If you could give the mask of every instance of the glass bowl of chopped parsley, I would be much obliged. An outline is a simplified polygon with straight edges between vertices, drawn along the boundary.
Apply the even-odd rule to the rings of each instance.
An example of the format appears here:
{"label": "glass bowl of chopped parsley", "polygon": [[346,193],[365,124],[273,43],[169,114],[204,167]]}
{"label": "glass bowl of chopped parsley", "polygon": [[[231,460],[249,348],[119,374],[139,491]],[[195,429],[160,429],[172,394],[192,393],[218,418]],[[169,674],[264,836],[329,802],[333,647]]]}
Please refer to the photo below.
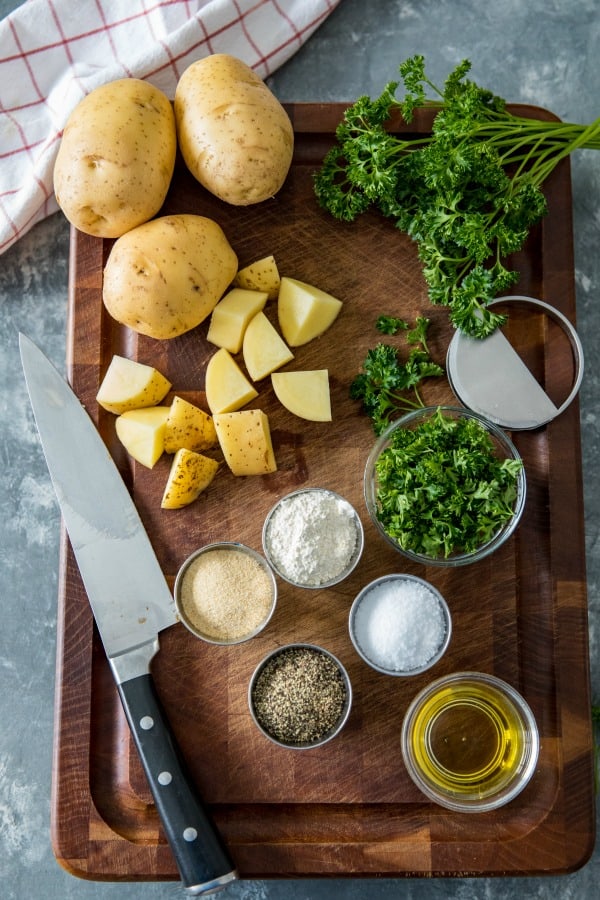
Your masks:
{"label": "glass bowl of chopped parsley", "polygon": [[389,425],[378,438],[367,460],[364,478],[364,490],[367,509],[377,529],[388,542],[411,560],[428,565],[455,566],[476,562],[498,549],[515,531],[523,513],[526,494],[526,477],[522,459],[512,441],[503,430],[477,413],[458,407],[439,406],[422,408],[411,412]]}

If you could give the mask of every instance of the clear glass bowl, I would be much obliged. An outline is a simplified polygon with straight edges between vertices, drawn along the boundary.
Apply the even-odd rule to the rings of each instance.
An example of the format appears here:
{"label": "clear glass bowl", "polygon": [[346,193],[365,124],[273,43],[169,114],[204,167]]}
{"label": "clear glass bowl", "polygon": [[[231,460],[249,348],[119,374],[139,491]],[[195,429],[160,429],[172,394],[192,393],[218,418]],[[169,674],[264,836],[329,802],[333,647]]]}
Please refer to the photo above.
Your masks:
{"label": "clear glass bowl", "polygon": [[539,733],[533,713],[524,699],[511,685],[492,675],[476,672],[458,672],[432,682],[413,699],[404,718],[401,736],[402,754],[409,776],[426,797],[444,807],[458,812],[483,812],[497,809],[514,799],[528,784],[536,769],[539,753]]}
{"label": "clear glass bowl", "polygon": [[498,549],[515,531],[523,513],[526,495],[526,478],[523,466],[517,477],[517,493],[512,516],[496,532],[491,538],[471,552],[463,552],[459,550],[447,556],[435,556],[417,552],[407,547],[403,547],[396,539],[388,534],[378,515],[379,509],[378,492],[379,488],[376,464],[382,452],[391,446],[394,434],[401,429],[414,429],[431,418],[439,410],[446,416],[454,419],[465,418],[476,421],[489,435],[494,445],[496,456],[500,459],[508,458],[521,461],[520,455],[510,438],[502,429],[478,414],[462,408],[448,406],[436,407],[431,406],[416,410],[407,414],[391,424],[377,439],[368,457],[364,474],[364,496],[368,512],[377,529],[387,542],[409,559],[415,562],[427,565],[452,567],[472,563],[482,559]]}

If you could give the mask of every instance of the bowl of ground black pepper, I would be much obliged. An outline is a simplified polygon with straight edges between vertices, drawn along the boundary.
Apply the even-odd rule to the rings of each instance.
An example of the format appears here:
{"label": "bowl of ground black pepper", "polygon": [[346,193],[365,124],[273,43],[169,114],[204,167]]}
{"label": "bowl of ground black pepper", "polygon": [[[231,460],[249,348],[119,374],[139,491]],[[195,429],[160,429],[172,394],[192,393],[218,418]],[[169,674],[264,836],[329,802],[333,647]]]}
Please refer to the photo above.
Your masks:
{"label": "bowl of ground black pepper", "polygon": [[248,696],[250,710],[253,720],[264,736],[283,748],[303,750],[322,746],[338,735],[349,717],[352,701],[352,690],[350,680],[344,666],[332,653],[316,645],[296,643],[283,646],[271,652],[257,667],[250,681]]}
{"label": "bowl of ground black pepper", "polygon": [[312,487],[298,490],[284,496],[275,504],[266,517],[263,528],[263,550],[269,563],[277,575],[294,586],[312,589],[326,588],[337,584],[349,576],[360,560],[364,544],[364,534],[361,520],[353,506],[336,492],[324,488]]}
{"label": "bowl of ground black pepper", "polygon": [[275,609],[277,598],[277,587],[273,573],[264,558],[251,548],[236,542],[219,542],[204,546],[189,556],[182,565],[175,580],[174,599],[181,622],[197,637],[214,644],[228,645],[240,643],[254,637],[266,627]]}

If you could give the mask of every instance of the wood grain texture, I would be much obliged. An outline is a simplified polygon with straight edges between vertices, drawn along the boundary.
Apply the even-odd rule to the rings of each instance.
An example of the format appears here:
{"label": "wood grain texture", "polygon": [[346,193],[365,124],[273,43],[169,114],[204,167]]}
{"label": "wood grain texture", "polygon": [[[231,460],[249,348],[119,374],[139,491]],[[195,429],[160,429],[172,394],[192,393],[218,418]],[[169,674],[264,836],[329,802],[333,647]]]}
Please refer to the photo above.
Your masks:
{"label": "wood grain texture", "polygon": [[[222,225],[243,265],[273,252],[282,273],[316,284],[344,300],[344,310],[329,333],[298,351],[290,368],[329,368],[334,424],[309,423],[293,417],[277,404],[267,379],[253,404],[269,413],[279,469],[268,477],[237,479],[223,470],[194,505],[178,512],[159,510],[169,459],[162,459],[152,471],[131,464],[116,441],[113,416],[98,408],[94,397],[113,352],[155,365],[172,381],[175,392],[202,405],[204,365],[213,348],[206,341],[206,324],[168,343],[140,337],[115,324],[106,314],[101,303],[102,268],[111,244],[73,232],[70,276],[69,378],[123,472],[168,580],[194,548],[214,540],[240,540],[260,551],[263,518],[278,496],[305,484],[335,488],[357,507],[365,527],[365,550],[360,565],[344,584],[325,591],[301,591],[280,582],[278,607],[267,629],[254,640],[230,649],[204,645],[178,624],[164,632],[154,667],[156,685],[199,790],[212,811],[243,877],[468,875],[564,873],[585,863],[594,844],[594,807],[579,417],[577,402],[546,428],[512,435],[525,461],[529,486],[525,514],[515,536],[489,559],[454,570],[423,568],[404,560],[383,543],[368,519],[362,495],[362,474],[373,434],[347,390],[368,349],[380,339],[373,325],[378,313],[431,317],[431,354],[443,364],[451,333],[445,309],[430,306],[414,246],[387,221],[368,213],[353,225],[338,224],[316,206],[311,182],[343,111],[342,105],[302,104],[288,107],[297,132],[294,164],[283,190],[272,200],[250,208],[229,208],[207,194],[179,164],[163,212],[191,212],[210,216]],[[58,861],[75,875],[96,880],[170,880],[178,877],[125,722],[67,539],[62,543],[52,819],[53,846]],[[496,813],[457,815],[427,802],[408,778],[401,761],[399,737],[403,713],[413,696],[433,677],[459,670],[481,670],[502,677],[523,693],[534,711],[542,735],[539,764],[532,782],[516,800]],[[254,668],[269,650],[291,640],[317,642],[338,655],[349,670],[354,692],[353,712],[341,736],[323,748],[301,753],[279,749],[257,733],[247,709],[247,686]],[[354,652],[346,630],[349,607],[358,589],[376,576],[403,570],[429,578],[448,599],[455,629],[448,653],[431,673],[408,679],[382,677],[365,666]],[[513,293],[540,297],[575,320],[569,166],[565,161],[546,185],[549,213],[513,263],[522,276]],[[523,323],[517,312],[508,333],[553,396],[567,396],[573,366],[569,348],[551,333],[544,318]],[[426,391],[427,403],[454,403],[445,378]],[[423,115],[411,128],[425,132],[431,123]],[[518,111],[549,118],[546,112],[521,106]]]}

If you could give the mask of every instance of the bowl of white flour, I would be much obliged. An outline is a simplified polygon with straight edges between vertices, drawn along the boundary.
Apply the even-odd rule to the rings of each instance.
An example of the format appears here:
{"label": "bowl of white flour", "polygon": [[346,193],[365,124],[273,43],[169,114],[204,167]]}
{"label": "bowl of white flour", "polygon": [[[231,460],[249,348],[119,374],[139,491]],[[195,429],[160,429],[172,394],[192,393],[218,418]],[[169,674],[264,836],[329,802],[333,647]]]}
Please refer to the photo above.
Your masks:
{"label": "bowl of white flour", "polygon": [[263,547],[266,558],[276,574],[289,583],[303,588],[316,589],[331,587],[349,576],[360,560],[364,544],[364,535],[362,523],[352,504],[332,490],[315,487],[301,489],[286,495],[277,502],[266,517],[263,529]]}

